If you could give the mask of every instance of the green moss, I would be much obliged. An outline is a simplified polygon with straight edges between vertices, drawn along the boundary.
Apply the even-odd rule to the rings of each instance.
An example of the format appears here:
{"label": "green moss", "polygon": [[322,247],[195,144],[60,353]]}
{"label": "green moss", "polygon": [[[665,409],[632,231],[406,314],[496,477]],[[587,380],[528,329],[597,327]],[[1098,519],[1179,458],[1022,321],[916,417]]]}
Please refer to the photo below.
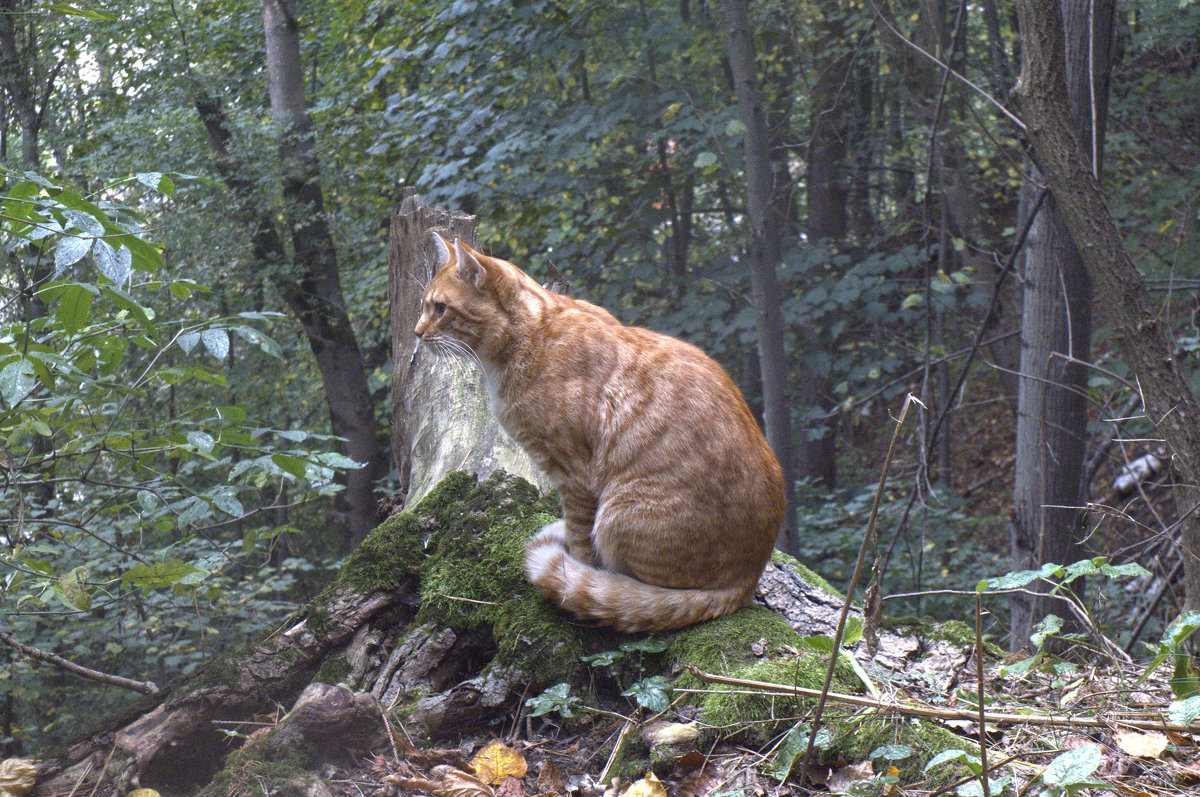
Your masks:
{"label": "green moss", "polygon": [[351,673],[352,669],[343,652],[339,650],[327,655],[318,668],[313,678],[314,682],[334,685],[344,682]]}
{"label": "green moss", "polygon": [[[813,709],[816,702],[813,698],[780,694],[747,694],[745,689],[710,685],[712,691],[701,700],[706,737],[736,737],[748,744],[761,746],[790,728]],[[730,673],[732,677],[819,690],[823,683],[828,659],[816,654],[802,653],[782,658],[761,660]],[[846,666],[838,664],[830,691],[845,692],[862,691]]]}
{"label": "green moss", "polygon": [[525,578],[521,567],[526,543],[542,526],[557,519],[554,497],[542,497],[528,481],[499,472],[479,482],[470,474],[454,472],[443,479],[418,505],[388,519],[368,535],[343,568],[333,589],[350,587],[363,592],[395,589],[415,578],[420,584],[420,606],[415,623],[430,621],[453,628],[460,636],[474,636],[496,648],[496,664],[514,665],[532,674],[535,681],[545,683],[564,680],[579,669],[582,652],[579,635]]}
{"label": "green moss", "polygon": [[791,568],[805,581],[832,595],[844,600],[844,594],[830,585],[826,580],[791,556],[779,550],[774,550],[770,561],[775,564]]}
{"label": "green moss", "polygon": [[890,762],[900,770],[900,783],[911,783],[933,777],[937,782],[928,785],[937,786],[966,774],[966,767],[947,765],[939,771],[931,771],[927,777],[923,772],[924,766],[939,753],[952,749],[964,749],[970,752],[978,752],[978,746],[945,728],[925,720],[913,720],[899,716],[886,718],[873,716],[868,719],[834,725],[839,737],[827,755],[828,759],[842,758],[847,761],[863,761],[879,746],[887,744],[905,745],[913,749],[913,754],[904,759]]}
{"label": "green moss", "polygon": [[[785,646],[794,649],[801,646],[802,640],[782,616],[761,607],[751,606],[729,615],[682,630],[672,638],[668,652],[671,659],[680,664],[690,664],[706,672],[732,675],[739,670],[759,660],[754,651],[757,645],[766,655],[777,656]],[[691,674],[683,674],[676,685],[692,689],[700,684]],[[758,646],[759,640],[765,640],[766,646]]]}
{"label": "green moss", "polygon": [[295,779],[308,779],[309,775],[304,768],[305,753],[298,751],[290,751],[271,760],[262,760],[253,758],[259,748],[257,744],[251,744],[228,757],[224,770],[220,771],[201,793],[201,797],[263,797],[278,793],[278,788]]}

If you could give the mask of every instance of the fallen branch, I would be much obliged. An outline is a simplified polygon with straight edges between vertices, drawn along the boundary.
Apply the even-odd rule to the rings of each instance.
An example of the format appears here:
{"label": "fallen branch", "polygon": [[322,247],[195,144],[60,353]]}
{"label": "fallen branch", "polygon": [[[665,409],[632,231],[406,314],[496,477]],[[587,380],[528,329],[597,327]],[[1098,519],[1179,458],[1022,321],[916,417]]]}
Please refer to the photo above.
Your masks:
{"label": "fallen branch", "polygon": [[[986,723],[1066,727],[1109,728],[1120,726],[1149,731],[1164,731],[1181,734],[1200,734],[1200,725],[1180,725],[1159,720],[1128,718],[1071,717],[1040,714],[1018,714],[986,711],[947,709],[907,704],[861,696],[827,692],[827,699],[837,702],[895,712],[906,715],[941,720],[954,720],[979,721],[981,716]],[[704,672],[691,665],[685,665],[691,674],[702,682],[740,687],[750,694],[784,694],[815,698],[822,697],[822,691],[796,686],[727,677]],[[681,689],[680,692],[703,692],[699,690]]]}
{"label": "fallen branch", "polygon": [[47,652],[21,642],[6,632],[0,631],[0,640],[24,655],[53,665],[90,680],[138,692],[147,695],[157,695],[160,691],[159,687],[151,681],[139,681],[90,669],[70,661],[55,654]]}

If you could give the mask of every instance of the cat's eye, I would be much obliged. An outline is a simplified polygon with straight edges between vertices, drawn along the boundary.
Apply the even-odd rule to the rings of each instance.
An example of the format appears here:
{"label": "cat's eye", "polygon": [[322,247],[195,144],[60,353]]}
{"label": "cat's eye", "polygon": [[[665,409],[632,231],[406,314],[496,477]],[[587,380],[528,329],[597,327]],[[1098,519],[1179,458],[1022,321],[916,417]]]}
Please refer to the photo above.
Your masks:
{"label": "cat's eye", "polygon": [[445,313],[446,307],[445,303],[438,302],[434,302],[432,306],[434,316],[439,317]]}

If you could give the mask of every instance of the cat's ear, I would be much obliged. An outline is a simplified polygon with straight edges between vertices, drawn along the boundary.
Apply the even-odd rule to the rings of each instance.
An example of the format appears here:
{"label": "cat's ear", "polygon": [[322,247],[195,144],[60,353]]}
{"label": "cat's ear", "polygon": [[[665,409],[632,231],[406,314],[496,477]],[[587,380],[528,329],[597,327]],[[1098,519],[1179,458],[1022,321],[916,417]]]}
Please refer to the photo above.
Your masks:
{"label": "cat's ear", "polygon": [[430,231],[430,238],[432,239],[436,256],[436,265],[433,270],[436,272],[449,261],[450,253],[449,247],[445,239],[438,233],[434,231]]}
{"label": "cat's ear", "polygon": [[456,262],[456,273],[458,278],[473,285],[477,289],[482,289],[487,276],[487,271],[473,250],[459,239],[456,238],[454,245]]}

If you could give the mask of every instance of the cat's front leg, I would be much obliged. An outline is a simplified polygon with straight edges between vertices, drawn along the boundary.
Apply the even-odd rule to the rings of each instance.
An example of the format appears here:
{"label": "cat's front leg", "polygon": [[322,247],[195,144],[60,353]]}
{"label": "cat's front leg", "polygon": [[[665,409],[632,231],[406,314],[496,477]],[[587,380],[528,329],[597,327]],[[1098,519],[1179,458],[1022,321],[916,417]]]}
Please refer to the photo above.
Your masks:
{"label": "cat's front leg", "polygon": [[586,564],[594,566],[598,564],[592,534],[597,505],[595,498],[588,492],[580,489],[560,486],[560,490],[567,549],[571,556]]}

